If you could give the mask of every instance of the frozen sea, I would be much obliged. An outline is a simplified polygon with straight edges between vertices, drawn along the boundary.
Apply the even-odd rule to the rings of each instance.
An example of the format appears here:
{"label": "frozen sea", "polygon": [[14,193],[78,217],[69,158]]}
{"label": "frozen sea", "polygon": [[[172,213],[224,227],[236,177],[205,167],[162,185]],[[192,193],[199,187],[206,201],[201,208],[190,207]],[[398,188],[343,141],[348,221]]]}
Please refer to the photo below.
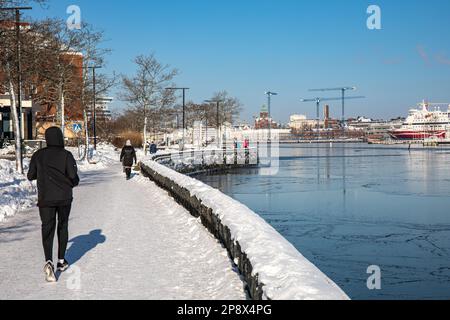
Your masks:
{"label": "frozen sea", "polygon": [[[197,176],[196,178],[222,191],[245,204],[263,217],[294,245],[304,255],[332,279],[353,299],[450,299],[450,150],[442,149],[427,150],[352,144],[312,145],[281,145],[279,169],[277,175],[265,176],[257,169],[245,170],[226,175]],[[381,270],[381,290],[368,290],[367,283],[369,266],[378,266]]]}

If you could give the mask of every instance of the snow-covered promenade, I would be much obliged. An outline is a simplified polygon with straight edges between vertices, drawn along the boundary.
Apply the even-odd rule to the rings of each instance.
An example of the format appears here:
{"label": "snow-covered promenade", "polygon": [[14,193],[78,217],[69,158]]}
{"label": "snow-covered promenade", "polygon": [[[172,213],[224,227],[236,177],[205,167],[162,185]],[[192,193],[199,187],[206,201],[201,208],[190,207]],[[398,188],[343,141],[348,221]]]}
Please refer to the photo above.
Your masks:
{"label": "snow-covered promenade", "polygon": [[330,279],[308,260],[290,243],[256,213],[237,201],[195,179],[179,173],[146,157],[138,150],[142,173],[135,173],[130,181],[126,181],[117,152],[111,145],[101,145],[93,155],[91,164],[80,160],[81,183],[75,192],[70,224],[70,238],[67,259],[74,266],[61,276],[57,284],[48,284],[44,282],[43,266],[44,262],[38,209],[31,206],[36,200],[35,183],[30,184],[25,177],[14,173],[12,162],[0,162],[0,182],[2,199],[0,206],[0,299],[114,299],[219,300],[265,299],[282,300],[345,300],[349,297]]}
{"label": "snow-covered promenade", "polygon": [[75,267],[61,275],[57,284],[46,284],[42,270],[44,262],[40,234],[40,219],[36,208],[18,214],[0,223],[0,299],[239,299],[247,299],[242,280],[230,261],[227,252],[203,226],[165,192],[147,179],[137,175],[130,181],[126,181],[119,164],[115,164],[100,171],[88,171],[81,174],[82,184],[76,190],[70,224],[70,240],[67,258]]}

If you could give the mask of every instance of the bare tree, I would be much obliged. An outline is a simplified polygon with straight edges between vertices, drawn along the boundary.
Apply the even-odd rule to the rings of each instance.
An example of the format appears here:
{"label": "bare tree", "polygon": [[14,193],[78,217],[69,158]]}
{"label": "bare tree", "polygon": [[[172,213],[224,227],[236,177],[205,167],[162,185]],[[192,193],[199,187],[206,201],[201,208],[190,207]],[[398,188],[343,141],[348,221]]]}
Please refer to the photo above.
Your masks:
{"label": "bare tree", "polygon": [[[106,97],[111,89],[115,87],[118,84],[119,78],[114,71],[111,75],[109,75],[102,73],[96,73],[96,90],[95,94],[97,98],[97,102],[100,97]],[[91,123],[86,122],[86,125],[90,127],[93,121],[92,117],[93,107],[94,92],[93,91],[93,78],[92,73],[86,74],[84,85],[84,92],[86,107],[91,109]],[[104,138],[108,138],[112,133],[112,126],[106,121],[96,121],[96,127],[100,137]]]}
{"label": "bare tree", "polygon": [[89,25],[84,24],[80,30],[69,30],[64,21],[55,19],[47,19],[36,24],[35,31],[42,46],[40,50],[40,55],[46,58],[37,60],[41,63],[35,63],[35,71],[39,76],[41,98],[51,101],[41,101],[41,104],[47,102],[57,104],[57,121],[61,126],[61,128],[65,128],[66,114],[66,103],[72,103],[71,117],[82,118],[82,108],[81,106],[84,86],[88,83],[86,78],[90,75],[83,71],[86,64],[95,59],[89,54],[96,49],[92,48],[93,42],[97,46],[99,41],[92,41],[102,38],[97,32],[93,32]]}
{"label": "bare tree", "polygon": [[[17,25],[12,11],[8,11],[0,10],[0,78],[2,90],[8,92],[10,100],[11,115],[14,127],[16,162],[16,169],[19,173],[23,173],[22,152],[21,129],[18,111],[18,93],[22,87],[22,83],[18,79],[22,74],[17,67],[21,60],[18,56],[18,50],[23,47],[26,42],[18,39],[15,31],[18,27],[21,34],[25,28],[23,25]],[[6,0],[0,0],[0,8],[4,8],[26,4],[32,1]],[[36,1],[42,4],[46,1]]]}
{"label": "bare tree", "polygon": [[[38,105],[48,106],[57,105],[57,119],[63,129],[67,116],[80,119],[83,115],[83,111],[92,100],[89,96],[89,74],[86,70],[87,65],[104,65],[104,57],[110,50],[100,47],[103,40],[103,33],[94,30],[90,24],[83,23],[81,30],[68,30],[65,21],[56,19],[46,19],[46,20],[29,23],[26,27],[21,25],[22,37],[21,45],[23,70],[20,74],[24,75],[22,86],[27,88],[26,92]],[[17,92],[18,84],[16,70],[17,61],[16,42],[14,31],[15,24],[10,16],[1,11],[0,17],[3,21],[0,25],[0,86],[9,93],[11,100],[11,111],[16,133],[16,152],[18,156],[17,167],[21,168],[19,153],[21,145],[19,127],[19,118],[17,114]],[[106,91],[116,82],[109,77],[98,76],[98,90],[100,94]],[[45,0],[24,1],[15,0],[0,0],[0,6],[5,7],[27,4],[33,2],[44,6]],[[70,110],[66,110],[67,102],[72,102]],[[87,119],[84,125],[87,129]]]}
{"label": "bare tree", "polygon": [[[225,91],[216,92],[210,100],[213,101],[220,101],[219,115],[217,118],[217,111],[212,112],[208,113],[208,122],[212,125],[219,126],[227,122],[233,124],[236,118],[238,118],[242,110],[243,105],[238,98],[230,96],[228,92],[224,90]],[[219,119],[219,123],[217,123],[217,119]]]}
{"label": "bare tree", "polygon": [[[89,147],[89,123],[86,110],[94,104],[93,80],[93,76],[88,67],[99,66],[105,66],[106,62],[105,61],[106,57],[111,51],[111,50],[102,46],[104,39],[104,33],[96,30],[91,25],[83,24],[84,36],[84,43],[82,48],[83,56],[83,86],[81,99],[83,107],[85,134],[85,146],[84,159],[87,160]],[[96,97],[100,94],[106,94],[117,82],[117,78],[115,74],[111,77],[101,74],[97,75],[96,83],[98,83],[96,91]]]}
{"label": "bare tree", "polygon": [[6,79],[6,84],[8,92],[10,99],[10,103],[11,115],[14,127],[16,163],[16,171],[23,175],[23,165],[21,155],[21,150],[22,146],[21,137],[20,126],[18,112],[18,104],[16,98],[16,90],[14,80],[15,78],[12,66],[12,59],[6,55],[6,61],[4,65],[3,75]]}
{"label": "bare tree", "polygon": [[194,123],[198,121],[205,122],[211,125],[213,123],[209,121],[212,119],[211,106],[210,104],[197,104],[192,102],[188,102],[187,105],[187,126],[189,127],[193,127]]}
{"label": "bare tree", "polygon": [[150,112],[153,121],[152,126],[156,129],[157,122],[161,120],[158,115],[166,108],[175,101],[175,94],[171,91],[165,90],[166,87],[173,85],[172,81],[178,74],[178,69],[173,69],[168,65],[162,65],[155,57],[153,53],[147,56],[141,55],[135,58],[134,62],[137,68],[135,75],[131,77],[126,76],[122,76],[122,87],[121,100],[126,101],[130,109],[126,115],[133,116],[133,120],[141,124],[143,128],[144,144],[144,150],[146,153],[148,116]]}
{"label": "bare tree", "polygon": [[49,0],[0,0],[0,8],[5,7],[17,6],[26,5],[34,3],[38,4],[41,6],[45,5],[48,1]]}
{"label": "bare tree", "polygon": [[[40,95],[34,98],[40,101],[41,105],[57,104],[57,120],[64,129],[67,116],[73,119],[83,119],[85,131],[85,147],[84,158],[86,159],[89,147],[89,130],[87,112],[92,105],[94,100],[92,87],[93,77],[89,67],[105,65],[105,57],[111,51],[101,46],[104,40],[103,32],[95,30],[91,24],[83,23],[80,30],[68,30],[64,21],[56,19],[47,19],[36,24],[34,33],[40,36],[35,48],[41,43],[40,55],[46,59],[38,59],[38,63],[34,63],[35,71],[38,75],[40,90]],[[115,75],[109,77],[103,74],[98,74],[96,78],[96,96],[105,94],[116,82]],[[66,110],[67,105],[71,106],[70,110]]]}

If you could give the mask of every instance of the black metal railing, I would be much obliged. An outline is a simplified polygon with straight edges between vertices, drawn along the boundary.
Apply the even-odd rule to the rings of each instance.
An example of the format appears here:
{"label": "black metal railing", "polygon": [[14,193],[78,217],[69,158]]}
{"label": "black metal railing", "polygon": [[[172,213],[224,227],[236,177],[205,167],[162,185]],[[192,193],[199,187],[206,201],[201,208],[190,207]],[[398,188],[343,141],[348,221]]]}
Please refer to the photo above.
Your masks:
{"label": "black metal railing", "polygon": [[237,166],[250,165],[259,165],[259,155],[258,148],[225,148],[223,149],[209,149],[180,151],[175,151],[159,154],[152,157],[152,160],[170,167],[197,167],[228,165],[227,166],[233,165]]}

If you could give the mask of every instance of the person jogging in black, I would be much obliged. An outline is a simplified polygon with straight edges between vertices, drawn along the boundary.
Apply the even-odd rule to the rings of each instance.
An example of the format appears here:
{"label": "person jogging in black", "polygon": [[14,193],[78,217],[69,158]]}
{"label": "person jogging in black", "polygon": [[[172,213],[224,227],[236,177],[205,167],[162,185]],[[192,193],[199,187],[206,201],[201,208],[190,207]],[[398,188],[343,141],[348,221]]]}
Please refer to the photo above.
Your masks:
{"label": "person jogging in black", "polygon": [[122,162],[126,175],[127,180],[131,180],[131,174],[133,163],[137,163],[137,159],[135,150],[133,146],[132,145],[130,140],[128,140],[125,146],[122,150],[120,158],[120,162]]}
{"label": "person jogging in black", "polygon": [[56,127],[52,127],[47,130],[45,134],[47,147],[36,152],[31,159],[28,175],[30,181],[37,180],[38,194],[38,204],[42,225],[42,238],[46,262],[44,269],[47,282],[57,282],[53,261],[53,244],[55,231],[57,224],[58,245],[59,243],[57,270],[63,272],[69,268],[69,263],[66,261],[65,256],[69,237],[68,230],[69,217],[73,198],[73,188],[77,186],[80,182],[76,162],[72,154],[65,150],[62,130]]}

